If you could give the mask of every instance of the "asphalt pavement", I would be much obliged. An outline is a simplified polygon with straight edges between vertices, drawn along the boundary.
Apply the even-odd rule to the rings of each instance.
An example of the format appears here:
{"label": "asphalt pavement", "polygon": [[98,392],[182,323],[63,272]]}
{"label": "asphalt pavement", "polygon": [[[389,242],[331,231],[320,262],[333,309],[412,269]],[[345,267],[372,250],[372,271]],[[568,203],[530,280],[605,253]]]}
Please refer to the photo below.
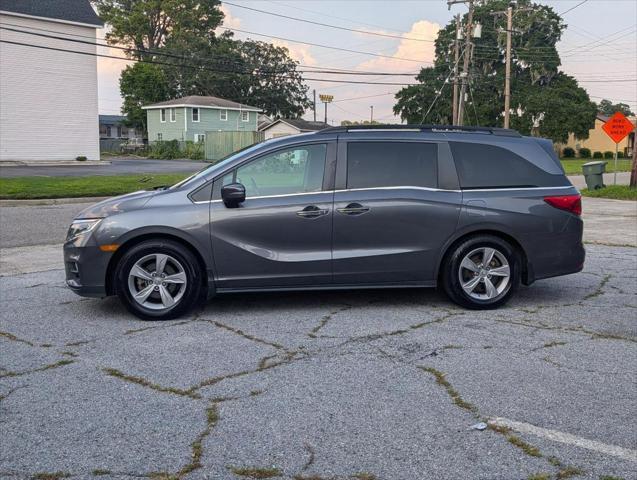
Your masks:
{"label": "asphalt pavement", "polygon": [[[384,480],[423,479],[636,478],[637,464],[637,373],[637,248],[588,244],[585,270],[577,275],[539,281],[522,289],[504,309],[482,312],[459,309],[436,290],[412,289],[271,294],[241,294],[218,296],[188,317],[170,322],[142,322],[129,315],[116,299],[82,299],[65,288],[58,243],[67,226],[40,239],[54,244],[23,247],[19,236],[5,237],[2,227],[2,261],[19,258],[11,271],[0,265],[0,415],[1,419],[0,475],[9,478],[132,478],[235,479],[248,478]],[[48,231],[83,205],[42,209],[38,207],[9,207],[13,230],[22,230],[27,219]],[[484,430],[471,428],[483,421],[490,426]]]}
{"label": "asphalt pavement", "polygon": [[162,160],[133,157],[112,157],[109,164],[100,165],[54,166],[0,166],[0,178],[8,178],[26,176],[89,176],[98,175],[105,176],[126,174],[163,173],[185,173],[196,172],[210,164],[206,162],[187,160]]}

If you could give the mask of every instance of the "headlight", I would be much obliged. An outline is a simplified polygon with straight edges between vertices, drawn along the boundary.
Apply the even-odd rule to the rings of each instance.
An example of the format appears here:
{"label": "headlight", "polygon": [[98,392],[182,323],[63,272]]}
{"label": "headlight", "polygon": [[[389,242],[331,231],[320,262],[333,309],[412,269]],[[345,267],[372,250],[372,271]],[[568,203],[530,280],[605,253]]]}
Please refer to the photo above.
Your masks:
{"label": "headlight", "polygon": [[80,236],[90,232],[95,229],[102,219],[82,219],[80,220],[74,220],[70,227],[67,234],[66,241],[71,241],[76,239]]}

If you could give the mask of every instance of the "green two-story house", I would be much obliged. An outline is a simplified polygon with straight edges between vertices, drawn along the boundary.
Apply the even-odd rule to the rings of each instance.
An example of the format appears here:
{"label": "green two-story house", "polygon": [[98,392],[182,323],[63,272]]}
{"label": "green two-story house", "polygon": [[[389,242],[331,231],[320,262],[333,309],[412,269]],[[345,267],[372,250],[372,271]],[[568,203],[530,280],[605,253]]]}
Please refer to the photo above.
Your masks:
{"label": "green two-story house", "polygon": [[201,142],[205,141],[205,132],[222,131],[257,131],[257,118],[262,109],[213,96],[187,96],[141,107],[147,112],[148,142],[175,140]]}

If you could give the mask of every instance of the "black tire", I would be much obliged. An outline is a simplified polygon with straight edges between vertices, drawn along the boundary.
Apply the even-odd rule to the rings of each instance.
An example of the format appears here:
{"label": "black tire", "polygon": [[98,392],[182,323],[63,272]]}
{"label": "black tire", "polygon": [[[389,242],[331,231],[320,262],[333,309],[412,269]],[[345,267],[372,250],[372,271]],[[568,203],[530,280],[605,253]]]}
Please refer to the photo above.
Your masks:
{"label": "black tire", "polygon": [[[477,235],[465,239],[453,246],[443,262],[441,280],[444,291],[453,302],[465,308],[480,310],[493,309],[505,304],[519,287],[521,275],[521,257],[519,252],[508,242],[498,237],[490,235]],[[509,269],[509,281],[497,295],[489,299],[479,299],[469,295],[462,287],[460,276],[469,273],[466,269],[461,270],[460,266],[464,258],[470,253],[485,247],[494,249],[502,255],[508,263]],[[498,259],[494,257],[493,263],[497,269]],[[494,275],[494,282],[503,281]],[[486,295],[486,286],[481,287],[478,284],[478,288],[483,288]],[[482,273],[474,273],[476,277]],[[480,289],[476,292],[480,296]]]}
{"label": "black tire", "polygon": [[[143,320],[167,320],[176,318],[186,313],[198,304],[204,296],[204,273],[199,263],[191,251],[180,243],[169,240],[160,239],[145,241],[132,247],[130,250],[126,251],[118,263],[115,275],[115,286],[117,295],[129,311]],[[166,255],[170,258],[166,268],[170,268],[173,264],[183,268],[186,279],[185,285],[163,283],[168,288],[174,288],[179,294],[179,299],[171,307],[163,307],[163,300],[159,294],[158,290],[161,286],[154,287],[157,292],[151,292],[148,304],[157,305],[156,308],[148,308],[134,299],[129,287],[129,274],[136,263],[154,255]],[[134,279],[133,282],[143,282],[140,290],[149,283],[139,279]],[[158,295],[160,299],[155,299]]]}

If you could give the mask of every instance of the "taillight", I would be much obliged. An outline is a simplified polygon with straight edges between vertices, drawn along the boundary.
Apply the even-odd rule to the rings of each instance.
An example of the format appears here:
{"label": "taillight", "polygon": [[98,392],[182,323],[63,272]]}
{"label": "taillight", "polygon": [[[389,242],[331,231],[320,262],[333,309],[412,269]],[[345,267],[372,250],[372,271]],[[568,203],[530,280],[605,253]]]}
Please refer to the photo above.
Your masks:
{"label": "taillight", "polygon": [[550,205],[556,208],[567,211],[573,214],[580,216],[582,212],[581,197],[578,193],[575,195],[570,195],[554,196],[544,197],[544,201]]}

